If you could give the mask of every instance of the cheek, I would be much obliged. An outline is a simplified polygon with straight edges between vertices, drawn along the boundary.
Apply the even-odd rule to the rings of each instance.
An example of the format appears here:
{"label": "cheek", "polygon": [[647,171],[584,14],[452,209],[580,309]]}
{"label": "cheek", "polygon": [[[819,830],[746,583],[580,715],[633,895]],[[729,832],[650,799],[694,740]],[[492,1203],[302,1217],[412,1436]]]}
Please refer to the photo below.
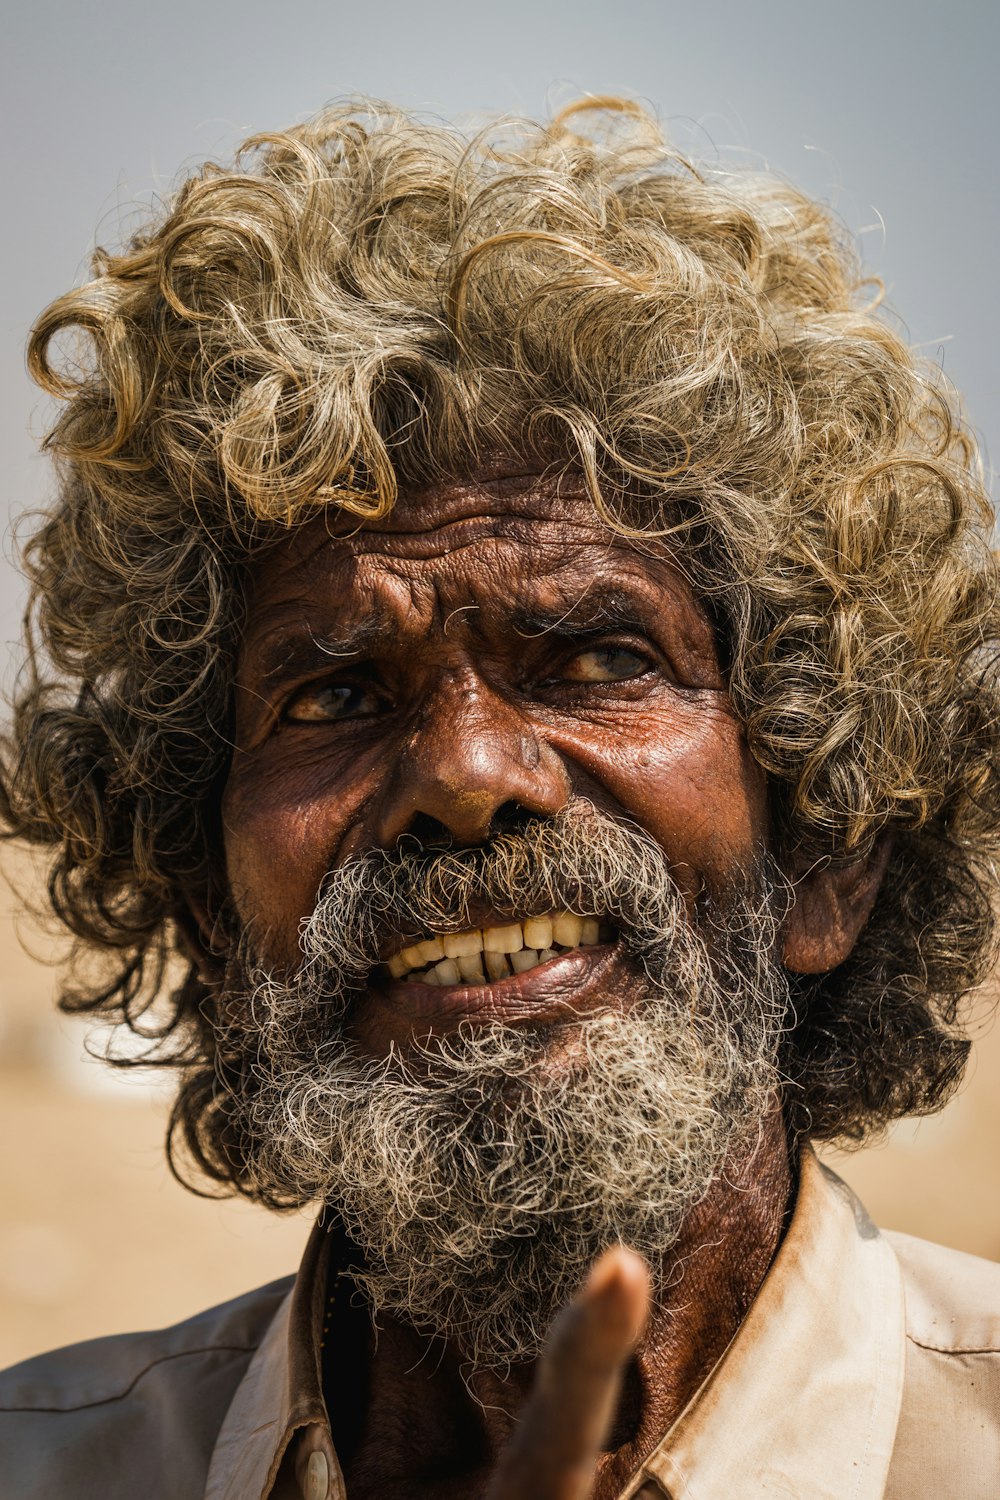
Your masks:
{"label": "cheek", "polygon": [[595,738],[576,738],[562,744],[565,753],[611,796],[616,804],[657,839],[667,854],[683,888],[693,894],[704,885],[721,892],[754,865],[769,837],[766,775],[747,750],[739,722],[725,708],[699,704],[684,710],[639,711]]}
{"label": "cheek", "polygon": [[297,953],[299,923],[313,910],[318,890],[366,794],[364,780],[330,785],[331,767],[302,764],[269,767],[264,760],[244,755],[235,759],[223,799],[224,840],[229,891],[241,922],[252,922],[262,932],[267,957],[284,962],[292,961]]}

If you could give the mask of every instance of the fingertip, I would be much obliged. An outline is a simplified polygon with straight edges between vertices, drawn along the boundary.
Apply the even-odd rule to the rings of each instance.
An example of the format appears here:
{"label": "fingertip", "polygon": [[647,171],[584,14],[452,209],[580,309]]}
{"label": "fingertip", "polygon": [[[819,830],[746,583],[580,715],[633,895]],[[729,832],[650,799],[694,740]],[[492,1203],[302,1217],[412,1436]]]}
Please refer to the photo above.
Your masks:
{"label": "fingertip", "polygon": [[616,1247],[611,1253],[616,1255],[622,1282],[638,1294],[648,1296],[650,1285],[650,1269],[646,1259],[625,1245]]}
{"label": "fingertip", "polygon": [[649,1280],[648,1262],[636,1252],[623,1245],[617,1245],[603,1252],[595,1262],[590,1271],[585,1284],[586,1291],[598,1295],[616,1282],[627,1288],[648,1292]]}
{"label": "fingertip", "polygon": [[634,1329],[633,1338],[638,1338],[647,1320],[650,1302],[650,1269],[644,1258],[624,1245],[618,1245],[604,1252],[593,1265],[584,1287],[584,1295],[595,1299],[609,1297],[619,1300],[628,1321]]}

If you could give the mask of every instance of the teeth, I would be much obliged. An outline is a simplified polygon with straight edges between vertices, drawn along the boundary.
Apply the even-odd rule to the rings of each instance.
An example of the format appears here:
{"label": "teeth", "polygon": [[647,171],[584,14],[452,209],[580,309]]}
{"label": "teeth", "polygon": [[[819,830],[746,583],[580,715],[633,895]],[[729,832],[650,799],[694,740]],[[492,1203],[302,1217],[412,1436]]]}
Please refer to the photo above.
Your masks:
{"label": "teeth", "polygon": [[510,956],[510,964],[515,973],[525,972],[558,956],[556,950],[552,948],[546,948],[540,951],[527,947]]}
{"label": "teeth", "polygon": [[407,978],[433,985],[480,984],[509,977],[511,973],[522,973],[557,956],[559,951],[610,941],[614,938],[613,928],[593,917],[584,918],[564,911],[481,929],[434,935],[409,945],[386,961],[387,970],[393,979]]}
{"label": "teeth", "polygon": [[482,929],[483,950],[488,953],[501,953],[512,954],[518,952],[524,945],[525,941],[521,923]]}
{"label": "teeth", "polygon": [[487,975],[492,980],[497,980],[508,977],[511,971],[508,965],[507,958],[503,953],[484,949],[484,963]]}
{"label": "teeth", "polygon": [[575,947],[580,945],[583,932],[583,919],[569,912],[564,912],[556,915],[553,921],[552,928],[553,940],[561,946]]}
{"label": "teeth", "polygon": [[527,920],[523,924],[523,931],[524,943],[526,947],[541,950],[549,948],[553,940],[553,927],[552,920],[546,916]]}
{"label": "teeth", "polygon": [[416,950],[419,964],[434,963],[446,957],[446,949],[441,937],[435,936],[416,945]]}
{"label": "teeth", "polygon": [[483,948],[483,936],[477,929],[458,933],[444,935],[443,940],[444,953],[446,957],[454,959],[472,957],[480,953]]}
{"label": "teeth", "polygon": [[405,961],[407,969],[419,967],[442,959],[446,955],[441,937],[434,937],[402,949],[398,957]]}
{"label": "teeth", "polygon": [[462,979],[470,983],[481,984],[485,982],[485,978],[481,953],[477,952],[475,954],[458,958],[457,963]]}

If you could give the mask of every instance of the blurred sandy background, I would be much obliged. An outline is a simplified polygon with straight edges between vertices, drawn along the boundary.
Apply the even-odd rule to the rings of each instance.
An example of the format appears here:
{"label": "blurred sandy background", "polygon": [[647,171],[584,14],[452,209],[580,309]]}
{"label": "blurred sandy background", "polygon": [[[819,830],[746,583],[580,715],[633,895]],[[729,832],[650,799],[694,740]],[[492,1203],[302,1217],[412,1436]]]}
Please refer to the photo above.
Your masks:
{"label": "blurred sandy background", "polygon": [[[6,8],[0,63],[0,116],[8,149],[0,159],[0,194],[6,210],[0,259],[0,439],[4,504],[13,516],[45,501],[51,478],[34,445],[50,414],[26,378],[23,353],[28,326],[46,302],[83,277],[93,242],[116,243],[183,164],[227,155],[250,130],[277,128],[344,94],[366,93],[446,117],[487,110],[544,112],[584,92],[623,92],[653,102],[683,149],[713,159],[768,163],[835,207],[907,322],[908,336],[965,391],[971,420],[994,445],[1000,374],[995,268],[1000,196],[995,190],[1000,6],[983,0],[840,0],[835,7],[792,0],[722,0],[698,7],[681,0],[507,0],[502,9],[458,0],[385,0],[373,7],[326,0],[24,0]],[[14,900],[0,888],[0,1364],[62,1342],[174,1319],[294,1268],[309,1224],[194,1198],[171,1181],[163,1162],[164,1101],[146,1085],[82,1060],[83,1028],[54,1014],[54,972],[23,954],[14,936]],[[986,1036],[963,1094],[938,1118],[898,1129],[888,1147],[851,1158],[842,1167],[880,1221],[1000,1259],[1000,1036]],[[23,598],[0,519],[0,644],[15,641]],[[51,943],[35,934],[30,945],[50,957]]]}
{"label": "blurred sandy background", "polygon": [[169,1094],[163,1081],[110,1069],[83,1052],[89,1026],[56,1011],[58,944],[27,916],[13,889],[37,889],[36,872],[25,856],[7,847],[0,855],[0,1316],[0,1368],[42,1350],[89,1337],[169,1323],[296,1269],[311,1222],[303,1216],[276,1216],[242,1203],[203,1200],[182,1189],[168,1172],[163,1146]]}
{"label": "blurred sandy background", "polygon": [[[167,1096],[137,1076],[114,1073],[83,1055],[84,1024],[57,1016],[53,1003],[58,971],[41,960],[57,951],[22,914],[8,882],[0,886],[0,1195],[0,1367],[56,1345],[94,1336],[168,1323],[295,1269],[310,1224],[306,1216],[279,1217],[240,1203],[203,1201],[186,1192],[169,1176],[162,1153]],[[877,1222],[1000,1260],[1000,1031],[981,1037],[964,1091],[939,1117],[898,1126],[886,1146],[830,1159],[860,1193]],[[7,850],[2,865],[18,885],[31,876],[24,857]],[[25,953],[19,934],[38,957]]]}

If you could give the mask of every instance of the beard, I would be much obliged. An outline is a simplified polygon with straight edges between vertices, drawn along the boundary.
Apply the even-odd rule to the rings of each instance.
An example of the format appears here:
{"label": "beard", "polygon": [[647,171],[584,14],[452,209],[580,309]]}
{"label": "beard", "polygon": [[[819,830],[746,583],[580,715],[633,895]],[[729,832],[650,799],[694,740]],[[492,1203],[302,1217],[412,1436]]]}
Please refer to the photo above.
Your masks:
{"label": "beard", "polygon": [[[359,1255],[351,1274],[378,1315],[398,1315],[423,1334],[452,1339],[476,1368],[500,1370],[539,1355],[554,1314],[577,1291],[597,1254],[621,1242],[648,1258],[656,1296],[676,1271],[668,1256],[688,1215],[725,1169],[732,1170],[751,1153],[777,1087],[776,1055],[789,1003],[784,973],[773,957],[788,890],[760,868],[720,900],[700,898],[693,916],[653,838],[577,799],[563,812],[473,849],[374,852],[331,872],[300,935],[302,962],[290,976],[267,969],[245,934],[227,984],[229,1025],[218,1036],[226,1109],[258,1197],[288,1204],[318,1200],[342,1222]],[[371,982],[373,968],[403,934],[463,930],[473,907],[517,918],[566,908],[613,925],[633,976],[627,1005],[543,1026],[469,1023],[374,1060],[349,1035],[350,1008]]]}

